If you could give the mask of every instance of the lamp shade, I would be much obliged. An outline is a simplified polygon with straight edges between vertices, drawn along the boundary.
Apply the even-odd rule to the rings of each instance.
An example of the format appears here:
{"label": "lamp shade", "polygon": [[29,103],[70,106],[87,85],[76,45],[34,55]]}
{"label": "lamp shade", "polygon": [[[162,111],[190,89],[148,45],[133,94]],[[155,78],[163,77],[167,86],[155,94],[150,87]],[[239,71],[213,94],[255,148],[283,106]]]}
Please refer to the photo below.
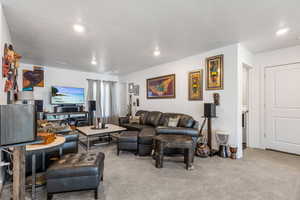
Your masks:
{"label": "lamp shade", "polygon": [[26,101],[34,100],[34,96],[32,91],[22,91],[18,93],[18,100],[22,101],[26,100],[24,101],[28,100]]}

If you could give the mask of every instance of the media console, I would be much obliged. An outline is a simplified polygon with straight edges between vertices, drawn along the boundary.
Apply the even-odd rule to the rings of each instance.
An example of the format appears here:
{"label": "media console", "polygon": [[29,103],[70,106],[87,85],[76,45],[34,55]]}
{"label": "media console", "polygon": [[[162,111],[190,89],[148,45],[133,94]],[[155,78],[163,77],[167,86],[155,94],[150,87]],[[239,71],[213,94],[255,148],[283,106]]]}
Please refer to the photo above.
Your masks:
{"label": "media console", "polygon": [[75,125],[76,123],[83,124],[88,123],[88,112],[82,111],[84,112],[45,112],[44,115],[44,119],[48,121],[58,121],[56,122],[62,121],[66,121],[70,124],[74,124]]}

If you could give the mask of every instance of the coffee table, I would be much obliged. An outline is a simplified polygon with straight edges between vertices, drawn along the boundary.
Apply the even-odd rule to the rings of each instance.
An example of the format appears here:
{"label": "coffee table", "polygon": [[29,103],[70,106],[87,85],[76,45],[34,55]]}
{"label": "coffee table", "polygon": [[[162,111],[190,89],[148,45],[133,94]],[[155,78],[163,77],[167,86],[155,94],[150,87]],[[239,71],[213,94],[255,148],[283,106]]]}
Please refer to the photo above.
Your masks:
{"label": "coffee table", "polygon": [[89,126],[77,127],[76,129],[79,133],[85,137],[86,137],[86,142],[79,140],[81,145],[85,146],[87,151],[89,151],[91,146],[91,138],[96,137],[108,137],[108,142],[112,141],[111,140],[111,134],[114,133],[119,133],[126,130],[127,129],[113,124],[106,124],[106,128],[104,129],[93,129],[93,126]]}
{"label": "coffee table", "polygon": [[153,138],[155,142],[155,151],[156,167],[159,168],[163,168],[164,150],[166,148],[177,148],[184,149],[184,162],[186,165],[186,169],[189,170],[193,169],[192,162],[193,162],[194,154],[195,151],[193,145],[193,141],[191,136],[179,135],[158,135]]}

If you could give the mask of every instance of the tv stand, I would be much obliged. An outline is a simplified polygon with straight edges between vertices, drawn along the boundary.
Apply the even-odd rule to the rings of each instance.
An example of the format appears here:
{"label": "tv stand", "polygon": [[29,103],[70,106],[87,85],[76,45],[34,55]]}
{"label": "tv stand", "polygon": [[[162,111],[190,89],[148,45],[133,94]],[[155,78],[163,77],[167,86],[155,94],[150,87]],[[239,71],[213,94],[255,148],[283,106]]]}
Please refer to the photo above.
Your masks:
{"label": "tv stand", "polygon": [[67,121],[69,124],[73,122],[72,121],[78,122],[81,121],[89,123],[88,122],[88,112],[84,111],[82,112],[45,112],[44,115],[44,119],[48,121],[59,122],[63,121]]}

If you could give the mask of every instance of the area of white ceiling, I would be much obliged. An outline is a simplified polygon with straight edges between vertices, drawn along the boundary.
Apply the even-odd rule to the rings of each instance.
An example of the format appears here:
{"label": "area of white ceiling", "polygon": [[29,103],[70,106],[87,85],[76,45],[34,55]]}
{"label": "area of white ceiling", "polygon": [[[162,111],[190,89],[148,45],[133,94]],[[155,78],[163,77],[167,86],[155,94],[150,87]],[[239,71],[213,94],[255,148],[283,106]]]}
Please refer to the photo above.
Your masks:
{"label": "area of white ceiling", "polygon": [[[185,0],[163,0],[159,1],[149,0],[40,0],[1,0],[15,46],[23,58],[24,62],[67,68],[86,71],[123,73],[127,73],[163,63],[179,59],[205,51],[234,43],[241,42],[254,53],[269,50],[300,44],[299,35],[300,37],[300,0]],[[289,27],[291,31],[286,35],[279,37],[275,34],[278,28]],[[73,24],[82,24],[85,28],[84,33],[74,33]],[[153,51],[158,48],[161,54],[153,57]],[[97,62],[96,66],[90,63],[93,59]]]}

